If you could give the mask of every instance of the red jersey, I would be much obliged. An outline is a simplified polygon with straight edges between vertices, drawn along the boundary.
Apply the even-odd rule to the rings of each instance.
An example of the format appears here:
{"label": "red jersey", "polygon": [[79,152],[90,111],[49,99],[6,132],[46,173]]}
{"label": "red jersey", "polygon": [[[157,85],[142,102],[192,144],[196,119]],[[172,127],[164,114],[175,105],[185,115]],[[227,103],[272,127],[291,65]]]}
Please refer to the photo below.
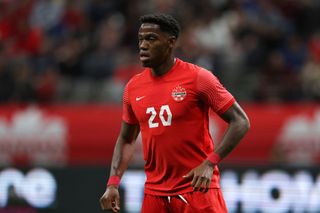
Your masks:
{"label": "red jersey", "polygon": [[[146,173],[147,179],[145,185],[145,193],[148,194],[163,196],[175,195],[189,192],[193,190],[190,179],[184,179],[182,176],[187,174],[190,170],[201,164],[214,149],[213,141],[209,132],[209,108],[219,114],[224,113],[235,101],[232,95],[223,87],[215,76],[210,72],[198,66],[177,59],[174,65],[165,75],[158,77],[152,75],[151,69],[147,68],[141,73],[133,77],[128,83],[125,88],[123,99],[123,121],[130,124],[139,124],[142,136],[143,154],[145,162],[144,168]],[[210,188],[220,188],[218,167],[215,167],[213,176]]]}

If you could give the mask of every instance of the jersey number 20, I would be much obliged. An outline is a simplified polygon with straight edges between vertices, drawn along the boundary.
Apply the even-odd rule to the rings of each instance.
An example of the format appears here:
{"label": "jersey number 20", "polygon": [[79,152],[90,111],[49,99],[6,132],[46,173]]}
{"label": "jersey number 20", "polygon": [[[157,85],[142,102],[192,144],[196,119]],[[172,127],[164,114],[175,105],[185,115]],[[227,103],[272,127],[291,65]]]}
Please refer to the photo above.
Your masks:
{"label": "jersey number 20", "polygon": [[[160,109],[159,117],[163,126],[171,126],[172,114],[170,110],[169,105],[162,105]],[[149,126],[149,128],[155,128],[159,126],[159,123],[155,122],[154,123],[155,116],[156,118],[157,113],[154,107],[148,107],[146,111],[147,114],[151,114],[151,115],[148,122]],[[165,119],[164,114],[165,111],[167,114],[167,119]]]}

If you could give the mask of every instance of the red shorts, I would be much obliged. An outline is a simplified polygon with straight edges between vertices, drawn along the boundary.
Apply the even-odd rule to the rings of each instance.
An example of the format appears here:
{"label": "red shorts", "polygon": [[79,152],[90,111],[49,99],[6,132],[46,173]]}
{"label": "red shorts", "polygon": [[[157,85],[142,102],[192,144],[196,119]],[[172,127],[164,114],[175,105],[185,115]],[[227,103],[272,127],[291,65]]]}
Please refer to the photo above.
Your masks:
{"label": "red shorts", "polygon": [[142,206],[141,213],[228,213],[227,208],[224,200],[222,194],[221,189],[208,189],[210,190],[206,193],[196,191],[183,194],[179,195],[169,196],[158,196],[147,194],[144,195],[143,203]]}

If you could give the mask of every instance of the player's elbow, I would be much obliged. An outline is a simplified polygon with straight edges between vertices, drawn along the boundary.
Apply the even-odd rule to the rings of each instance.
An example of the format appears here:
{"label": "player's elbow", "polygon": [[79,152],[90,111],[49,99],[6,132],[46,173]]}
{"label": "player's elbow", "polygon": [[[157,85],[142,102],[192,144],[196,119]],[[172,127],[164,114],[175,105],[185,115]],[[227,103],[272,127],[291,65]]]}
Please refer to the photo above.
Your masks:
{"label": "player's elbow", "polygon": [[247,116],[239,116],[235,121],[235,126],[240,137],[242,137],[249,131],[250,127],[250,122]]}
{"label": "player's elbow", "polygon": [[250,120],[247,118],[245,122],[246,124],[245,123],[246,132],[248,132],[251,127]]}
{"label": "player's elbow", "polygon": [[241,127],[243,134],[245,134],[249,131],[250,127],[250,121],[248,117],[246,116],[242,118],[241,119]]}

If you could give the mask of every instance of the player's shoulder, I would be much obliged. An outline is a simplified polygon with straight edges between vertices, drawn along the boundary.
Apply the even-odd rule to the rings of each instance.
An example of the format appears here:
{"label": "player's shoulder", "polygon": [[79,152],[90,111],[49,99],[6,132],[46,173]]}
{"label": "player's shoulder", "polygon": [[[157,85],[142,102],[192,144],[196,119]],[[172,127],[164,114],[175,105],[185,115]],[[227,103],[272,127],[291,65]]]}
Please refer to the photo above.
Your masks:
{"label": "player's shoulder", "polygon": [[204,77],[202,76],[206,77],[213,76],[215,75],[209,70],[205,68],[195,64],[189,62],[181,61],[182,65],[183,68],[184,66],[184,69],[190,71],[188,72],[192,73],[197,76]]}
{"label": "player's shoulder", "polygon": [[146,77],[148,71],[149,70],[145,69],[143,71],[137,74],[136,74],[133,76],[131,78],[128,82],[126,86],[129,87],[135,86],[136,85],[142,82]]}
{"label": "player's shoulder", "polygon": [[195,72],[196,71],[200,69],[201,69],[201,67],[193,63],[187,62],[180,59],[177,59],[179,63],[181,68],[187,70]]}

